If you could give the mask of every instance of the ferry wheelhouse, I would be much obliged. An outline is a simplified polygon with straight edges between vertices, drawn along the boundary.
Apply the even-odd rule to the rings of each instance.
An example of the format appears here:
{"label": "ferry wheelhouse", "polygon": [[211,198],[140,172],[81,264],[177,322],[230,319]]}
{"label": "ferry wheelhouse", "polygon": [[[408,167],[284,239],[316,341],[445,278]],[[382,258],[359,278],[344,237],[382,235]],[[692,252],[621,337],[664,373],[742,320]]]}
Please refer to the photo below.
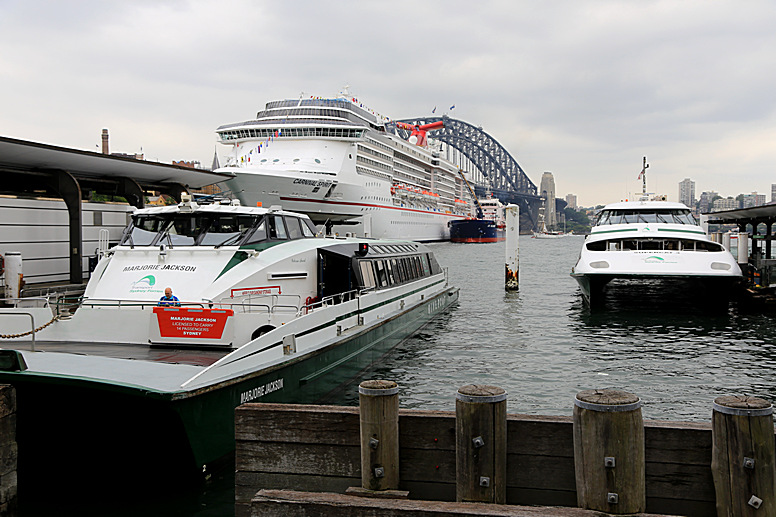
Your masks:
{"label": "ferry wheelhouse", "polygon": [[268,102],[253,120],[221,126],[217,130],[221,144],[232,146],[225,166],[216,171],[233,176],[221,186],[247,206],[280,205],[289,210],[308,214],[315,224],[326,224],[334,233],[348,233],[377,238],[400,238],[421,241],[449,240],[448,222],[471,215],[471,197],[466,190],[455,166],[428,146],[426,132],[442,126],[421,127],[398,123],[401,128],[412,130],[408,141],[386,131],[387,118],[377,115],[353,98],[311,98]]}

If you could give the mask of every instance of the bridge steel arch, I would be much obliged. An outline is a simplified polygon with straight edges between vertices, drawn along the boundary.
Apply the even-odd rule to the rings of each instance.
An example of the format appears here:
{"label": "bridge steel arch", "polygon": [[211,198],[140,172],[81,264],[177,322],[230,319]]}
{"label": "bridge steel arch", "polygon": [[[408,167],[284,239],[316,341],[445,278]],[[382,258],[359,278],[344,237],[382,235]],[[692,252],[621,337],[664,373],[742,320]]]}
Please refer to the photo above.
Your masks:
{"label": "bridge steel arch", "polygon": [[[528,229],[535,227],[539,207],[541,203],[537,188],[511,154],[495,139],[481,129],[463,121],[445,116],[441,117],[423,117],[399,120],[402,122],[415,125],[422,125],[440,121],[444,121],[444,127],[429,132],[429,137],[440,141],[454,148],[471,161],[477,170],[472,178],[477,196],[483,196],[487,188],[503,202],[519,204],[521,211],[521,228]],[[407,139],[411,132],[396,127],[395,121],[385,124],[388,131]]]}

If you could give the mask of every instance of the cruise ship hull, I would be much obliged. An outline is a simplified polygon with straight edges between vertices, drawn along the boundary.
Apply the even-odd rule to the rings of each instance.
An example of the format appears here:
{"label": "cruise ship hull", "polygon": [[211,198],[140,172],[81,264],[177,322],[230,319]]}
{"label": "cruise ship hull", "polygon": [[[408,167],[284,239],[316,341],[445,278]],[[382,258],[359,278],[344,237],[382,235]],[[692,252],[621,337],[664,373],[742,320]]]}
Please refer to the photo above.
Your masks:
{"label": "cruise ship hull", "polygon": [[466,220],[454,221],[450,224],[450,239],[452,242],[465,243],[488,243],[497,242],[505,240],[505,232],[498,229],[494,221],[485,219],[464,219]]}

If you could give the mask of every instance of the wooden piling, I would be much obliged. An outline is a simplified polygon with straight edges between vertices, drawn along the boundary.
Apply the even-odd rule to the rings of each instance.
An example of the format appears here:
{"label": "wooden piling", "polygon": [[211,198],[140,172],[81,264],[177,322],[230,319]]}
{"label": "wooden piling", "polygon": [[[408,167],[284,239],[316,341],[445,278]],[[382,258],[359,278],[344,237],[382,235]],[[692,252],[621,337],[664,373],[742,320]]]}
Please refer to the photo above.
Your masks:
{"label": "wooden piling", "polygon": [[363,489],[372,491],[397,490],[399,483],[399,467],[398,386],[394,381],[380,380],[369,380],[359,383],[360,416],[361,474]]}
{"label": "wooden piling", "polygon": [[774,442],[773,405],[763,399],[746,396],[723,396],[714,400],[712,416],[712,473],[714,481],[718,516],[776,516],[776,473],[775,466],[776,446]]}
{"label": "wooden piling", "polygon": [[456,395],[456,501],[461,502],[481,502],[506,504],[506,434],[506,393],[504,389],[495,386],[477,385],[469,385],[460,387]]}
{"label": "wooden piling", "polygon": [[576,396],[573,411],[574,461],[578,507],[614,514],[626,514],[646,512],[645,467],[645,449],[644,428],[639,397],[619,390],[605,389],[580,391]]}
{"label": "wooden piling", "polygon": [[509,204],[505,209],[506,218],[505,255],[505,290],[510,291],[519,289],[519,205]]}
{"label": "wooden piling", "polygon": [[18,510],[17,497],[17,465],[18,451],[16,439],[16,393],[15,388],[9,385],[0,385],[0,516],[7,516],[16,515]]}

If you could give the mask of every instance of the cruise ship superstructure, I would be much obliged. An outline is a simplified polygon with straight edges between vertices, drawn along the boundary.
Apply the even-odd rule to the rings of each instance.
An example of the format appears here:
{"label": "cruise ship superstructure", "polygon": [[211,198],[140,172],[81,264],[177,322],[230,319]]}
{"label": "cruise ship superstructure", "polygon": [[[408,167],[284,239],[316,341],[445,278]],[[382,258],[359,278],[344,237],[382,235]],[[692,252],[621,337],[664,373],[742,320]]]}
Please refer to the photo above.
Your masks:
{"label": "cruise ship superstructure", "polygon": [[284,209],[308,214],[315,224],[326,225],[335,232],[375,238],[399,238],[420,241],[449,240],[448,221],[471,216],[471,200],[456,167],[427,145],[426,132],[441,127],[441,123],[418,127],[397,122],[398,127],[413,131],[408,141],[386,131],[384,118],[364,107],[354,98],[310,98],[268,102],[253,120],[221,126],[217,130],[221,143],[232,146],[225,165],[217,171],[232,175],[232,179],[220,185],[247,206],[280,206]]}

